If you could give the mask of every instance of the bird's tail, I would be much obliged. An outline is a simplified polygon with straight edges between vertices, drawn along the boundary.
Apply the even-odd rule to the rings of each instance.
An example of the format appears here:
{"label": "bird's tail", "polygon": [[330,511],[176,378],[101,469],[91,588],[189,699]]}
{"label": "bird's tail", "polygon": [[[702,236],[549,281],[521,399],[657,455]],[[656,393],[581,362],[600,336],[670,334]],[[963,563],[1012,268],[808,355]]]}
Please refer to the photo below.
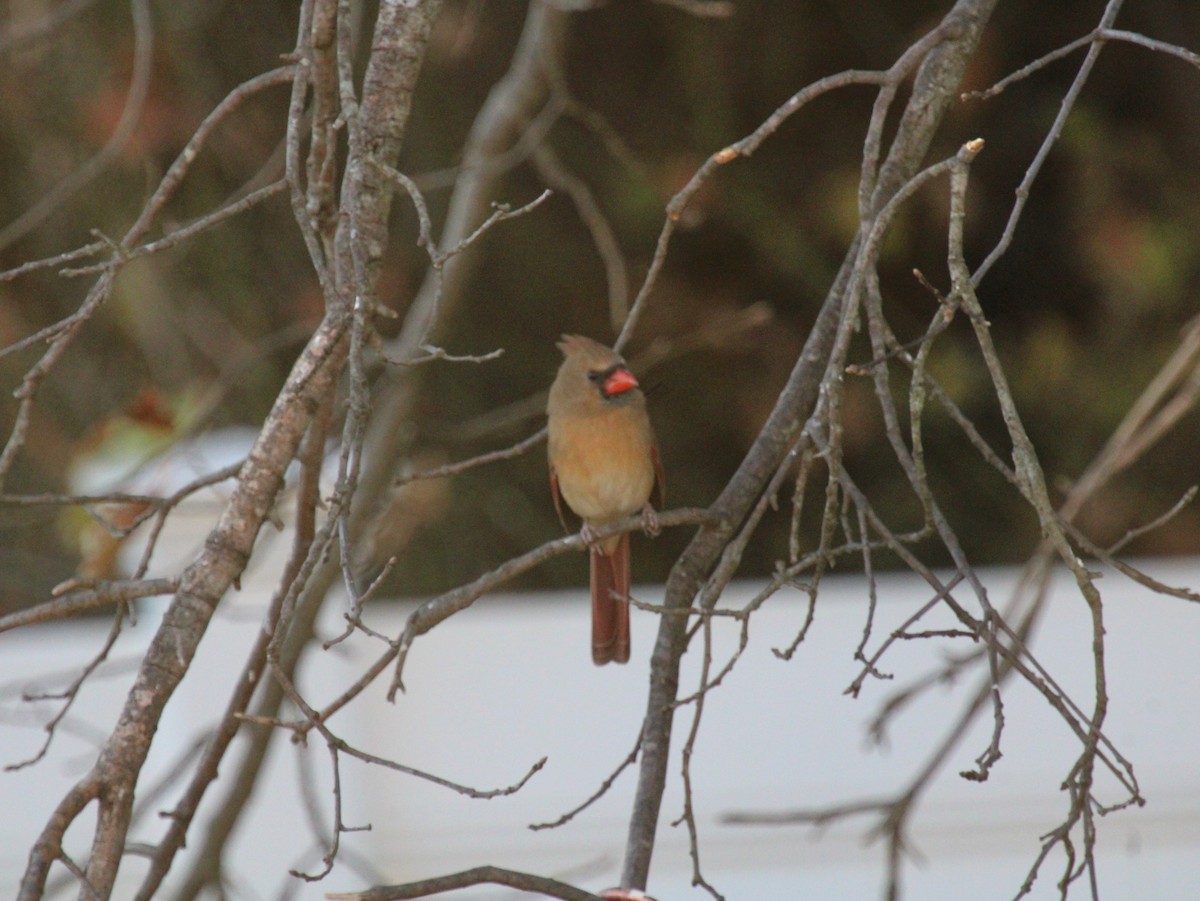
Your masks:
{"label": "bird's tail", "polygon": [[613,596],[628,598],[630,585],[630,538],[628,533],[623,533],[610,553],[606,554],[597,549],[591,550],[592,654],[594,663],[600,666],[610,662],[626,663],[630,656],[630,615],[628,602]]}

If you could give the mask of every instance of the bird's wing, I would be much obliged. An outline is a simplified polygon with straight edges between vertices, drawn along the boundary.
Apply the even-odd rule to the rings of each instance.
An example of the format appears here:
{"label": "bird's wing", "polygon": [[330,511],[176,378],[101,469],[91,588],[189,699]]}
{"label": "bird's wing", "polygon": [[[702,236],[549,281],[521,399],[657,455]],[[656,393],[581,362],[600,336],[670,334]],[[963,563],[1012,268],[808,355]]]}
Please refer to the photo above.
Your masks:
{"label": "bird's wing", "polygon": [[566,523],[562,508],[560,493],[557,474],[555,467],[552,464],[549,468],[549,477],[552,497],[556,511],[565,532],[569,533],[569,529]]}

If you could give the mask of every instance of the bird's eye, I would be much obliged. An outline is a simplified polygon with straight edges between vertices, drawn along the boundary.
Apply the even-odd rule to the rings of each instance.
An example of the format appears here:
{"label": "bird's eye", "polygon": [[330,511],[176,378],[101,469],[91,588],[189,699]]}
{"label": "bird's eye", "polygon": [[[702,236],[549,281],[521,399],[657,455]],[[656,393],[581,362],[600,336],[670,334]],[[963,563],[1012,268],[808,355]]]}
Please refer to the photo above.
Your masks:
{"label": "bird's eye", "polygon": [[588,379],[593,382],[601,382],[605,377],[605,373],[600,371],[590,371],[586,374]]}

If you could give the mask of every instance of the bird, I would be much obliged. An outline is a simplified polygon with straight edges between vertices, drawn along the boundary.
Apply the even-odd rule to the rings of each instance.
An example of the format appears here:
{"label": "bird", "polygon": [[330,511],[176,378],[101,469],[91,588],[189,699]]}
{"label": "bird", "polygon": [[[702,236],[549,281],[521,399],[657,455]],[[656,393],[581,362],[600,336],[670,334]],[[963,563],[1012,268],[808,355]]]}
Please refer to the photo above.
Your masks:
{"label": "bird", "polygon": [[665,497],[664,470],[639,383],[619,354],[595,340],[581,335],[564,335],[557,345],[564,358],[549,392],[547,404],[549,481],[555,508],[566,530],[560,497],[583,522],[580,534],[590,548],[592,619],[592,655],[595,665],[627,662],[630,656],[629,597],[630,577],[630,537],[628,532],[597,539],[595,530],[641,512],[644,531],[653,536],[660,530],[657,515],[649,500],[657,482],[660,507]]}

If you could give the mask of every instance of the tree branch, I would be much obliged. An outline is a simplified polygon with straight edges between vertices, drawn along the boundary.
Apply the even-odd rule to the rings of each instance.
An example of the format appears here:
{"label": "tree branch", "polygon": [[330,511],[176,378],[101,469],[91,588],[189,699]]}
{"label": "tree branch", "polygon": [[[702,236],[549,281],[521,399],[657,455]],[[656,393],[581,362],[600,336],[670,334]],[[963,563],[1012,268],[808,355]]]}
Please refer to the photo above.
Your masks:
{"label": "tree branch", "polygon": [[496,884],[523,891],[532,892],[563,901],[603,901],[598,896],[554,879],[492,866],[482,866],[454,874],[398,885],[379,887],[360,892],[342,893],[330,893],[325,896],[330,901],[397,901],[419,898],[480,884]]}
{"label": "tree branch", "polygon": [[[783,459],[815,405],[843,310],[855,300],[846,294],[863,242],[855,241],[823,305],[802,352],[764,428],[737,471],[711,509],[719,523],[703,527],[673,567],[667,584],[666,607],[688,607],[727,541]],[[916,171],[956,90],[996,0],[960,0],[934,31],[933,45],[920,67],[911,96],[875,188],[875,209],[881,208]],[[642,890],[646,888],[668,764],[674,702],[678,691],[679,663],[685,645],[686,621],[666,615],[661,621],[652,660],[651,684],[647,702],[644,744],[637,791],[629,827],[621,885]],[[909,70],[900,67],[888,74],[902,79]],[[916,63],[902,58],[906,66]]]}

